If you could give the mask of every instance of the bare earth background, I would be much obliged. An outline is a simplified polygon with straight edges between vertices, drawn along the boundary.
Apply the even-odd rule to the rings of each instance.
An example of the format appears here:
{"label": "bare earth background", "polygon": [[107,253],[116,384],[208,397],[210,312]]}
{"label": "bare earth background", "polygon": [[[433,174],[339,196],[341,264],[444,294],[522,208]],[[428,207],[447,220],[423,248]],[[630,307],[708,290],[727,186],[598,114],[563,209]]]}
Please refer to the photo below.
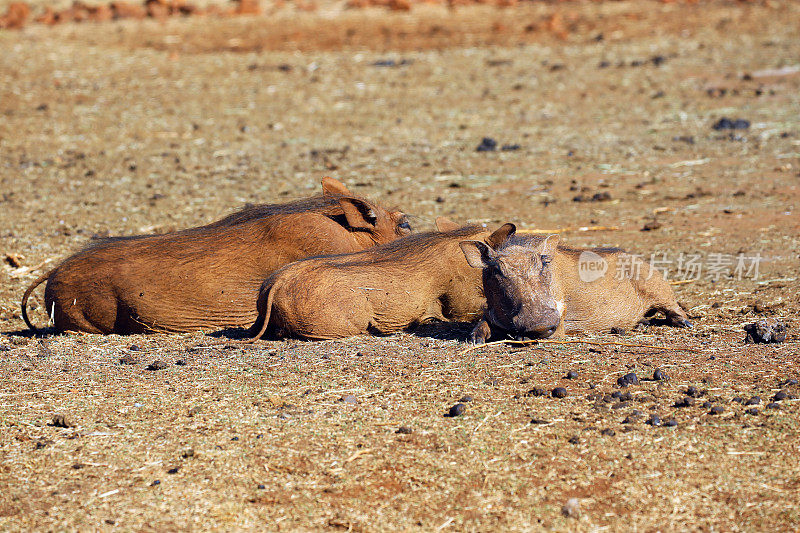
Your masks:
{"label": "bare earth background", "polygon": [[[800,135],[800,4],[774,1],[661,4],[652,1],[525,3],[512,8],[418,6],[408,14],[323,4],[313,14],[286,7],[258,17],[78,24],[0,32],[0,254],[22,254],[21,265],[0,264],[0,527],[4,530],[488,530],[788,530],[800,523],[800,405],[791,398],[765,408],[784,380],[798,378]],[[340,178],[354,190],[413,214],[417,229],[430,228],[435,215],[494,225],[510,220],[525,228],[619,226],[619,231],[563,234],[571,245],[616,245],[644,254],[762,254],[759,279],[706,278],[674,286],[697,326],[687,331],[658,327],[586,340],[661,345],[674,349],[582,345],[492,346],[463,354],[466,327],[429,326],[411,334],[330,342],[263,342],[251,347],[223,346],[205,336],[29,336],[17,308],[23,291],[41,269],[51,267],[95,236],[161,232],[210,222],[249,202],[275,202],[316,193],[325,174]],[[792,325],[787,343],[766,346],[744,345],[742,325],[762,316],[782,317]],[[629,402],[603,401],[623,373],[649,378],[660,367],[671,379],[632,386]],[[716,131],[711,126],[722,117],[750,120],[749,129]],[[483,136],[520,149],[476,153]],[[691,407],[673,407],[691,384],[702,394]],[[465,394],[473,398],[460,418],[442,415]],[[528,393],[559,386],[569,391],[563,400]],[[643,422],[653,412],[677,427],[650,427]],[[762,403],[745,407],[732,399],[754,397]],[[579,503],[568,516],[561,509],[571,497]],[[606,201],[572,201],[605,192]],[[660,229],[639,231],[655,220]]]}

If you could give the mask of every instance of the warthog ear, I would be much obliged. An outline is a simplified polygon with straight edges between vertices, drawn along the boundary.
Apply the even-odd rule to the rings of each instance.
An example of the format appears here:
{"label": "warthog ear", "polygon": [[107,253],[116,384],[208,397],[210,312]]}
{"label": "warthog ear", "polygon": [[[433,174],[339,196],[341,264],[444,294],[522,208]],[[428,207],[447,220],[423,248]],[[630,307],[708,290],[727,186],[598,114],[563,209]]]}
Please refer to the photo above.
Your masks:
{"label": "warthog ear", "polygon": [[496,248],[504,242],[516,232],[516,226],[511,223],[506,223],[489,236],[486,241],[492,248]]}
{"label": "warthog ear", "polygon": [[442,216],[436,218],[435,223],[436,227],[439,232],[444,232],[456,230],[462,227],[456,223],[452,221],[449,218]]}
{"label": "warthog ear", "polygon": [[479,241],[463,241],[459,243],[468,263],[471,267],[481,269],[487,267],[496,255],[495,251],[484,243]]}
{"label": "warthog ear", "polygon": [[339,203],[343,211],[348,224],[351,228],[360,229],[373,229],[377,221],[377,215],[373,207],[368,203],[363,200],[355,198],[340,198]]}
{"label": "warthog ear", "polygon": [[328,195],[351,195],[352,193],[348,190],[346,186],[338,180],[329,176],[324,176],[321,182],[323,194]]}
{"label": "warthog ear", "polygon": [[557,234],[552,234],[547,236],[542,245],[542,254],[551,256],[555,255],[560,240],[560,236]]}

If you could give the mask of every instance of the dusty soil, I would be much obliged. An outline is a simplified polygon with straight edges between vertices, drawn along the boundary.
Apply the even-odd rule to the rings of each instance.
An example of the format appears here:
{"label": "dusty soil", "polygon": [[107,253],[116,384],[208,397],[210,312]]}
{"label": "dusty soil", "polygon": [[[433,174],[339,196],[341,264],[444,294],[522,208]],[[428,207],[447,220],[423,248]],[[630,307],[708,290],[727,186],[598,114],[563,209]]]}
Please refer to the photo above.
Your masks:
{"label": "dusty soil", "polygon": [[[419,7],[408,13],[330,9],[222,21],[206,18],[25,28],[0,34],[0,253],[0,271],[0,530],[186,529],[517,530],[545,529],[788,530],[800,523],[800,405],[796,402],[798,370],[800,135],[799,7],[795,2],[675,4],[624,2],[520,5],[512,9]],[[685,281],[676,259],[698,254],[705,270],[674,288],[697,325],[689,331],[658,327],[617,335],[577,337],[594,344],[495,345],[464,352],[467,326],[434,325],[403,335],[329,342],[263,342],[251,347],[225,345],[208,336],[29,336],[17,305],[29,281],[97,235],[121,235],[183,228],[216,219],[247,202],[270,202],[312,194],[324,174],[335,175],[353,189],[411,213],[422,230],[438,215],[491,224],[511,221],[532,230],[614,225],[616,231],[563,233],[569,244],[622,246],[643,255],[664,253],[672,262],[671,280]],[[791,325],[786,343],[745,345],[743,325],[763,317],[778,317]],[[719,261],[741,254],[760,257],[758,278]],[[714,130],[721,118],[748,120],[749,129]],[[518,149],[476,152],[484,136]],[[442,416],[466,394],[472,397],[461,417]],[[635,371],[641,383],[619,390],[616,378]],[[651,413],[678,423],[671,427],[645,425]],[[677,407],[690,385],[697,389],[693,406]],[[657,368],[669,375],[669,381],[646,381]],[[615,391],[631,391],[631,400],[605,397]],[[548,395],[555,386],[567,388],[562,400]],[[789,397],[767,405],[782,387]]]}

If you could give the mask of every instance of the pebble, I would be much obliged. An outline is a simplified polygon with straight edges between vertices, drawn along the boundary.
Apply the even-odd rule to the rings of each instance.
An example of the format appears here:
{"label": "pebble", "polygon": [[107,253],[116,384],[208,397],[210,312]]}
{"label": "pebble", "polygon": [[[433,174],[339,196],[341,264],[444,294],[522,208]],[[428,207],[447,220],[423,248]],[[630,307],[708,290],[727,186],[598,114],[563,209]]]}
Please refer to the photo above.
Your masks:
{"label": "pebble", "polygon": [[466,406],[462,403],[457,403],[451,407],[448,412],[446,416],[451,417],[456,417],[460,416],[464,414],[466,410]]}
{"label": "pebble", "polygon": [[67,428],[71,427],[71,424],[63,414],[57,414],[53,416],[53,417],[50,425],[54,427]]}
{"label": "pebble", "polygon": [[494,151],[497,149],[497,142],[495,139],[488,137],[484,137],[481,142],[476,149],[477,152]]}
{"label": "pebble", "polygon": [[156,371],[164,369],[168,367],[169,365],[165,362],[160,360],[156,360],[149,364],[146,368],[146,370],[151,371]]}
{"label": "pebble", "polygon": [[628,407],[630,403],[621,401],[611,406],[611,408],[615,410]]}
{"label": "pebble", "polygon": [[677,421],[673,419],[670,419],[663,423],[663,426],[668,427],[677,427],[678,425]]}
{"label": "pebble", "polygon": [[661,426],[662,422],[659,416],[655,414],[651,414],[649,418],[645,423],[654,427]]}
{"label": "pebble", "polygon": [[656,369],[654,372],[653,376],[653,380],[658,381],[665,381],[669,379],[667,375],[660,369]]}
{"label": "pebble", "polygon": [[525,394],[528,396],[533,396],[535,397],[544,396],[548,393],[542,388],[539,387],[535,387],[531,389]]}
{"label": "pebble", "polygon": [[356,397],[351,394],[343,396],[340,400],[341,402],[350,404],[354,404],[358,403]]}
{"label": "pebble", "polygon": [[734,397],[731,401],[737,403],[744,404],[744,402],[745,402],[743,398],[736,396],[738,397]]}
{"label": "pebble", "polygon": [[264,484],[258,484],[257,486],[257,490],[258,489],[262,490],[267,488],[266,487]]}
{"label": "pebble", "polygon": [[474,398],[470,395],[464,395],[459,401],[459,402],[466,403],[473,401]]}
{"label": "pebble", "polygon": [[156,486],[161,484],[161,481],[159,480],[155,480],[149,485],[152,486]]}
{"label": "pebble", "polygon": [[750,415],[758,415],[759,413],[758,409],[754,408],[749,408],[751,409],[748,409],[744,412]]}
{"label": "pebble", "polygon": [[780,404],[773,402],[770,403],[766,405],[767,410],[768,409],[781,409]]}
{"label": "pebble", "polygon": [[753,405],[757,405],[761,403],[761,398],[758,396],[753,396],[743,404],[747,406]]}
{"label": "pebble", "polygon": [[630,385],[637,385],[640,383],[638,378],[635,372],[631,372],[622,376],[617,379],[618,386],[622,387],[626,387]]}
{"label": "pebble", "polygon": [[179,467],[174,467],[168,470],[167,469],[167,474],[174,474],[178,473],[179,469]]}
{"label": "pebble", "polygon": [[614,398],[616,398],[622,401],[628,401],[632,400],[633,397],[629,390],[624,392],[620,391],[615,391],[610,395]]}
{"label": "pebble", "polygon": [[674,407],[682,408],[683,407],[689,407],[693,405],[694,405],[695,401],[694,400],[691,396],[687,396],[680,400],[674,404]]}
{"label": "pebble", "polygon": [[712,129],[718,131],[730,129],[748,129],[750,126],[750,122],[746,120],[742,119],[730,119],[726,117],[723,117],[712,126]]}
{"label": "pebble", "polygon": [[612,429],[610,428],[606,428],[600,431],[601,435],[608,436],[613,436],[617,433]]}
{"label": "pebble", "polygon": [[138,363],[140,361],[136,357],[130,354],[125,354],[127,355],[123,355],[119,360],[119,363],[123,365],[134,365]]}
{"label": "pebble", "polygon": [[778,392],[772,397],[772,401],[775,402],[784,400],[788,398],[788,394],[786,391],[782,390]]}
{"label": "pebble", "polygon": [[785,341],[786,335],[787,325],[783,322],[774,318],[764,318],[755,322],[745,325],[744,329],[746,333],[745,343],[780,343]]}
{"label": "pebble", "polygon": [[577,379],[578,375],[577,371],[571,370],[565,375],[566,379],[571,379],[569,380]]}
{"label": "pebble", "polygon": [[580,440],[578,436],[576,435],[573,436],[568,439],[568,441],[569,443],[575,445],[579,444]]}
{"label": "pebble", "polygon": [[701,394],[695,386],[688,386],[685,392],[686,396],[690,396],[695,398],[700,396]]}
{"label": "pebble", "polygon": [[568,394],[567,390],[565,388],[561,387],[557,387],[553,389],[551,393],[552,397],[557,398],[565,398]]}
{"label": "pebble", "polygon": [[400,426],[396,431],[395,433],[398,434],[405,434],[405,435],[413,433],[413,429],[409,427],[405,426]]}
{"label": "pebble", "polygon": [[710,409],[709,414],[714,415],[718,415],[723,413],[724,411],[724,407],[722,406],[715,406]]}
{"label": "pebble", "polygon": [[710,401],[704,401],[702,405],[703,408],[708,408],[712,407],[713,403]]}
{"label": "pebble", "polygon": [[790,378],[784,380],[780,382],[778,386],[782,387],[793,386],[798,385],[798,380],[796,379]]}
{"label": "pebble", "polygon": [[541,424],[548,424],[551,422],[550,421],[543,419],[535,417],[533,417],[530,422],[532,424],[540,425]]}

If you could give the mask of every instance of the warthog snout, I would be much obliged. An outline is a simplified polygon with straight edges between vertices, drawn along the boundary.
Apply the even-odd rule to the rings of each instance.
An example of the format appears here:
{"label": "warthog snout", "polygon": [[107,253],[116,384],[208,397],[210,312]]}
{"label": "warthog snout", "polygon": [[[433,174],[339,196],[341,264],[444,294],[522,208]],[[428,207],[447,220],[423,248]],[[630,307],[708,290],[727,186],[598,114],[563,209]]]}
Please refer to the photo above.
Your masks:
{"label": "warthog snout", "polygon": [[556,331],[560,322],[561,318],[556,308],[552,308],[532,314],[531,313],[519,314],[513,317],[509,331],[516,336],[533,339],[541,339],[549,337]]}

